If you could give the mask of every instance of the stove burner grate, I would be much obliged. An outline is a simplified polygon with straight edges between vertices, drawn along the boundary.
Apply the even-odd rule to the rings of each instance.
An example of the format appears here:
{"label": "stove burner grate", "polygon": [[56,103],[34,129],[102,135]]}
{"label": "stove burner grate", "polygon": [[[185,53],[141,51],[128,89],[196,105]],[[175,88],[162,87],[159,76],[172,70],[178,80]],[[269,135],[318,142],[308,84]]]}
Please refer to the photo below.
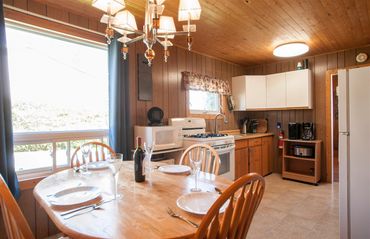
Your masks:
{"label": "stove burner grate", "polygon": [[204,134],[198,134],[185,136],[185,137],[190,138],[205,138],[220,137],[224,137],[229,135],[225,134],[217,134],[209,133],[211,134],[206,134],[202,133]]}

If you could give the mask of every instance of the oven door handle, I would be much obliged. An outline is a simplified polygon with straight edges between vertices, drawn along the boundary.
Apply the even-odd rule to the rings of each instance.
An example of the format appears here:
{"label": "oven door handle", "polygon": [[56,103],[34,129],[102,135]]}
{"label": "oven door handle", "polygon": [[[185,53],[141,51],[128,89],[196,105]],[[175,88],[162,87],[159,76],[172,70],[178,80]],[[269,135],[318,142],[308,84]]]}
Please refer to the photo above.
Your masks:
{"label": "oven door handle", "polygon": [[225,148],[218,148],[220,149],[215,148],[215,149],[219,155],[221,154],[228,153],[234,150],[235,149],[235,145]]}

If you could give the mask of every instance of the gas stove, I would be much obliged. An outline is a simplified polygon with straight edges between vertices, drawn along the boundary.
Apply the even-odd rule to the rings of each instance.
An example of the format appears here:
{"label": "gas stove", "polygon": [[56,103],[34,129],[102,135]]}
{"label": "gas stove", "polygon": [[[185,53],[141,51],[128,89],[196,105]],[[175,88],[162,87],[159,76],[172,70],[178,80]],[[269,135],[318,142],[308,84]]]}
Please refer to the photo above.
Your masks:
{"label": "gas stove", "polygon": [[197,144],[206,144],[214,148],[220,157],[221,163],[220,168],[219,175],[224,176],[232,180],[236,179],[235,178],[235,145],[234,136],[225,134],[216,134],[206,133],[206,123],[204,119],[200,118],[173,118],[169,120],[170,125],[179,128],[181,132],[179,136],[183,138],[183,145],[185,149],[192,145]]}
{"label": "gas stove", "polygon": [[226,134],[221,134],[207,133],[209,134],[203,133],[198,133],[200,134],[189,135],[183,136],[186,138],[207,138],[220,137],[224,137],[229,135]]}

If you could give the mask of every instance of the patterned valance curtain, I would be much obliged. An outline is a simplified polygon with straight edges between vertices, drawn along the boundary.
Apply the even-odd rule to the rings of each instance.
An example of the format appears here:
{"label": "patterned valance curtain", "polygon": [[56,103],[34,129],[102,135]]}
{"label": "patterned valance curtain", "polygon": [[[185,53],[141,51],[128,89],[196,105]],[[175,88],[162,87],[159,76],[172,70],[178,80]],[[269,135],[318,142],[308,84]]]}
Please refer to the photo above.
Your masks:
{"label": "patterned valance curtain", "polygon": [[224,80],[219,79],[191,72],[190,72],[184,71],[186,72],[182,72],[182,79],[186,90],[198,90],[211,92],[218,93],[222,95],[231,95],[231,91],[229,82]]}

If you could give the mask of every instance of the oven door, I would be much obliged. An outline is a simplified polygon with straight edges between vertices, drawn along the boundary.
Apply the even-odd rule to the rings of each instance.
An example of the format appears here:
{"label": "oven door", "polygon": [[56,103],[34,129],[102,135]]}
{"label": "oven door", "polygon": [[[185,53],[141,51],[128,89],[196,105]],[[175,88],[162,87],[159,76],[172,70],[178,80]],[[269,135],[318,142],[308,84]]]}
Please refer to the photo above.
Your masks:
{"label": "oven door", "polygon": [[221,148],[215,147],[215,149],[219,155],[221,162],[219,170],[219,175],[227,178],[234,181],[235,179],[235,145],[232,145],[226,148]]}
{"label": "oven door", "polygon": [[170,127],[166,126],[168,127],[157,127],[153,128],[153,142],[155,145],[154,151],[158,151],[171,149],[183,147],[182,146],[182,141],[181,136],[179,133],[179,129],[174,127]]}

